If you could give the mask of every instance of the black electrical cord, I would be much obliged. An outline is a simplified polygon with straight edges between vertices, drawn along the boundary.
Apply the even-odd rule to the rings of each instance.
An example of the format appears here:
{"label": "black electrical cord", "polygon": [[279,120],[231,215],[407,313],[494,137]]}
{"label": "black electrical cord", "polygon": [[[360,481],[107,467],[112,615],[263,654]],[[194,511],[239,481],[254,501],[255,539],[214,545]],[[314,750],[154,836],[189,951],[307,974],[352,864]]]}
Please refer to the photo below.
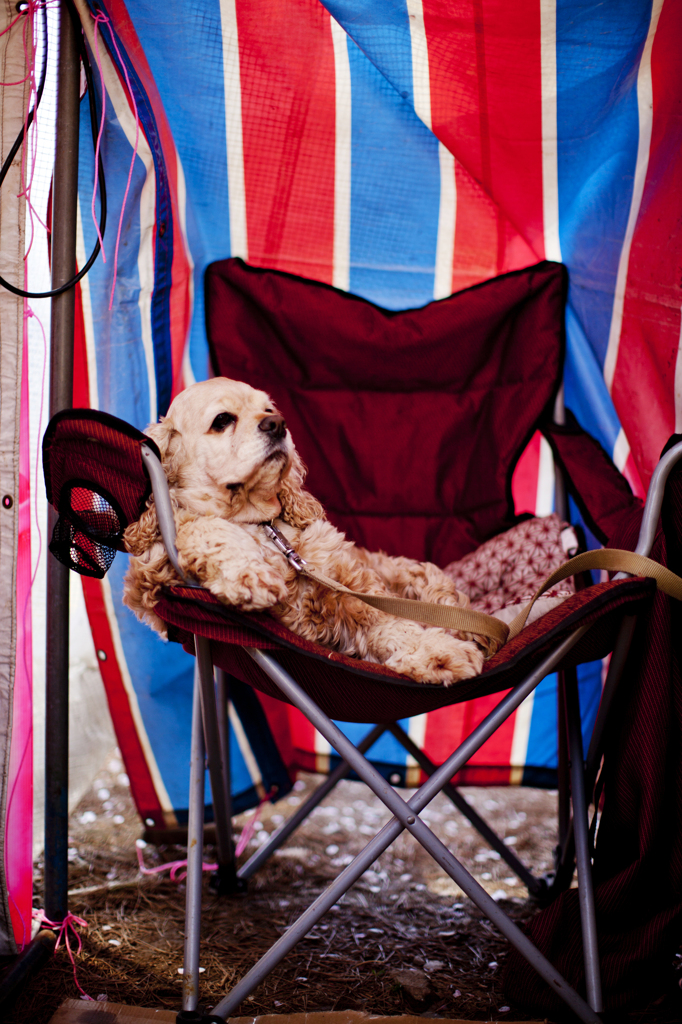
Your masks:
{"label": "black electrical cord", "polygon": [[[47,34],[46,4],[43,9],[44,48],[40,82],[36,96],[36,102],[29,115],[0,171],[0,188],[24,137],[26,128],[31,124],[43,92],[46,75],[48,39]],[[99,237],[92,253],[84,267],[70,280],[58,288],[42,292],[31,292],[25,291],[9,283],[0,276],[0,285],[22,298],[48,298],[56,296],[74,287],[90,270],[100,251],[101,247]],[[79,21],[78,23],[78,48],[85,73],[89,106],[93,147],[96,152],[98,131],[97,114],[92,71]],[[100,186],[100,218],[99,233],[103,239],[106,226],[107,210],[106,187],[101,152],[98,157],[98,174]],[[76,18],[71,3],[67,3],[70,17]]]}

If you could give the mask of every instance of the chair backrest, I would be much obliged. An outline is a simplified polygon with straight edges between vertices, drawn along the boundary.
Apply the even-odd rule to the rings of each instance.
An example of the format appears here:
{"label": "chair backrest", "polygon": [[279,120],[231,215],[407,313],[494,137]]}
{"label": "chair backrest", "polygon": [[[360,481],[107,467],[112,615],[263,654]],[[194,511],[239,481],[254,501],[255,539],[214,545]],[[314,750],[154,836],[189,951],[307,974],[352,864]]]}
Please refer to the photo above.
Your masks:
{"label": "chair backrest", "polygon": [[215,372],[266,390],[284,413],[296,444],[309,469],[308,487],[323,503],[332,522],[365,547],[447,564],[515,523],[510,483],[514,466],[542,416],[549,412],[561,378],[566,274],[562,265],[548,262],[502,276],[418,309],[393,312],[331,287],[280,272],[249,267],[237,258],[213,263],[206,271],[207,326]]}
{"label": "chair backrest", "polygon": [[102,578],[110,567],[117,550],[125,550],[122,540],[126,527],[141,516],[152,488],[140,453],[141,444],[146,444],[159,455],[158,448],[152,440],[122,420],[103,412],[87,409],[63,410],[51,419],[43,439],[43,463],[48,501],[59,514],[50,544],[50,551],[67,566],[83,575]]}

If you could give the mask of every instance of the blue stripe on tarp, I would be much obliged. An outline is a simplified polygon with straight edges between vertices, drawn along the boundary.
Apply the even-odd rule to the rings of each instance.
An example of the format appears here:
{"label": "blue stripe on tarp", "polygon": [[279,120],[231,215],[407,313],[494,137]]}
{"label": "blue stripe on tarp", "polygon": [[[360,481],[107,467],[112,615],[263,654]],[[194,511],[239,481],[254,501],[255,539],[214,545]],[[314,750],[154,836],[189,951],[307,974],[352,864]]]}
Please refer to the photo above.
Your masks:
{"label": "blue stripe on tarp", "polygon": [[[558,750],[557,746],[558,730],[557,716],[558,710],[558,682],[556,673],[552,673],[541,682],[535,692],[523,781],[524,785],[541,786],[555,789],[557,782]],[[602,661],[580,664],[577,669],[583,743],[586,752],[593,729],[601,694]]]}
{"label": "blue stripe on tarp", "polygon": [[437,140],[418,118],[408,100],[402,98],[352,41],[348,39],[352,97],[352,147],[350,291],[389,309],[403,309],[423,305],[432,300],[433,294],[440,196],[440,173]]}
{"label": "blue stripe on tarp", "polygon": [[[97,356],[97,384],[100,408],[125,420],[139,429],[146,427],[150,418],[150,400],[147,368],[142,340],[139,303],[140,283],[138,264],[140,233],[138,198],[146,178],[146,171],[140,158],[136,160],[126,208],[125,243],[119,249],[115,299],[112,311],[108,309],[113,275],[115,239],[131,157],[131,148],[116,119],[107,118],[102,144],[103,159],[105,164],[108,213],[107,227],[104,238],[107,263],[99,255],[88,275]],[[94,175],[94,157],[87,101],[82,101],[80,113],[81,117],[79,148],[79,196],[85,249],[88,256],[94,248],[97,237],[91,214],[91,205]],[[113,113],[109,102],[106,111]]]}
{"label": "blue stripe on tarp", "polygon": [[570,269],[570,303],[600,366],[603,366],[608,340],[618,263],[629,213],[636,161],[638,140],[637,69],[650,22],[651,4],[648,0],[589,0],[578,5],[574,0],[556,0],[556,30],[559,223],[562,258]]}
{"label": "blue stripe on tarp", "polygon": [[613,451],[620,429],[620,423],[594,352],[573,309],[569,306],[566,311],[567,346],[564,373],[566,407],[574,413],[581,426],[597,440],[610,455]]}
{"label": "blue stripe on tarp", "polygon": [[[148,98],[120,39],[113,31],[109,23],[101,22],[100,29],[112,61],[119,70],[124,81],[125,77],[115,49],[111,41],[114,36],[124,62],[135,99],[140,126],[147,140],[153,159],[156,178],[155,204],[154,286],[151,302],[151,318],[157,393],[157,416],[165,415],[170,403],[173,379],[170,326],[170,299],[172,280],[173,242],[173,221],[171,197],[165,163],[155,118]],[[97,6],[90,0],[90,5],[94,14]],[[110,102],[107,106],[110,114]]]}
{"label": "blue stripe on tarp", "polygon": [[385,0],[381,3],[368,4],[362,0],[324,0],[324,6],[368,58],[393,86],[401,97],[414,105],[411,39],[408,13],[405,0]]}
{"label": "blue stripe on tarp", "polygon": [[[158,0],[136,0],[130,14],[161,96],[185,176],[187,195],[186,221],[188,242],[194,263],[194,309],[190,338],[190,357],[195,379],[202,380],[208,376],[208,355],[204,311],[204,273],[208,263],[230,257],[230,231],[220,3],[216,0],[206,0],[199,6],[188,5],[182,0],[165,0],[163,18],[158,18]],[[172,52],[173,62],[167,59]]]}

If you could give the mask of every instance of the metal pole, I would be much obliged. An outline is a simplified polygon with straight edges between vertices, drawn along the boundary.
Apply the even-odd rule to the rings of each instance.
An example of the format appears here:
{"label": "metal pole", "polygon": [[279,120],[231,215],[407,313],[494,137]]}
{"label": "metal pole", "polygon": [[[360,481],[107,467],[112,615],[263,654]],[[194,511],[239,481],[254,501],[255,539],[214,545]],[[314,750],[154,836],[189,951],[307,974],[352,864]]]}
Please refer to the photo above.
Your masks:
{"label": "metal pole", "polygon": [[[48,555],[47,569],[46,669],[45,911],[48,919],[62,921],[68,910],[68,688],[69,569]],[[76,238],[80,71],[76,27],[65,2],[60,5],[59,51],[55,164],[53,180],[52,261],[52,288],[59,287],[74,275],[76,263]],[[72,406],[75,288],[51,299],[50,416]],[[48,515],[48,530],[51,537],[56,517],[50,508]]]}
{"label": "metal pole", "polygon": [[603,1009],[598,942],[588,828],[588,806],[585,791],[584,768],[579,696],[576,670],[566,671],[565,691],[570,761],[571,796],[579,888],[578,892],[583,942],[583,950],[587,996],[590,1007],[600,1013]]}
{"label": "metal pole", "polygon": [[185,931],[182,1009],[186,1011],[196,1011],[199,995],[199,970],[203,852],[205,778],[205,751],[201,707],[199,665],[198,660],[195,665],[193,697],[188,825]]}

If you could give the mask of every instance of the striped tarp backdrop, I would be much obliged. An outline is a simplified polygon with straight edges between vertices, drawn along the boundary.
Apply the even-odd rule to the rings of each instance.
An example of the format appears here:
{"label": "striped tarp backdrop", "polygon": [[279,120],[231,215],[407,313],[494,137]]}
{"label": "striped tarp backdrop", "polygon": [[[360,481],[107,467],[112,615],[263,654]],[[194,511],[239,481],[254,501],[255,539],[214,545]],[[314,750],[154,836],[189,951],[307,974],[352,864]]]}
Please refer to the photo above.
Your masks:
{"label": "striped tarp backdrop", "polygon": [[[102,146],[110,207],[104,253],[83,283],[76,403],[104,409],[144,429],[186,384],[209,375],[202,282],[207,264],[230,256],[335,285],[393,310],[414,307],[545,258],[564,261],[570,272],[565,400],[583,425],[595,435],[641,495],[668,435],[681,426],[682,387],[679,383],[682,129],[679,49],[682,7],[673,0],[328,0],[77,0],[95,69],[99,109],[105,96]],[[85,581],[86,600],[117,732],[141,814],[160,825],[182,819],[186,799],[193,658],[159,640],[120,604],[126,557],[119,555],[103,583]],[[286,780],[284,768],[328,768],[334,754],[294,710],[240,689],[233,698],[234,782],[240,808]],[[460,779],[475,784],[554,784],[556,760],[556,680],[550,677],[475,757]],[[410,736],[438,762],[498,700],[493,696],[407,722]],[[517,510],[545,514],[552,510],[553,468],[547,445],[536,436],[519,465],[513,486]],[[83,103],[79,227],[80,261],[94,244],[92,142]],[[392,738],[383,738],[371,753],[388,774],[413,784],[421,774]],[[580,673],[585,732],[591,727],[601,686],[600,664]]]}

